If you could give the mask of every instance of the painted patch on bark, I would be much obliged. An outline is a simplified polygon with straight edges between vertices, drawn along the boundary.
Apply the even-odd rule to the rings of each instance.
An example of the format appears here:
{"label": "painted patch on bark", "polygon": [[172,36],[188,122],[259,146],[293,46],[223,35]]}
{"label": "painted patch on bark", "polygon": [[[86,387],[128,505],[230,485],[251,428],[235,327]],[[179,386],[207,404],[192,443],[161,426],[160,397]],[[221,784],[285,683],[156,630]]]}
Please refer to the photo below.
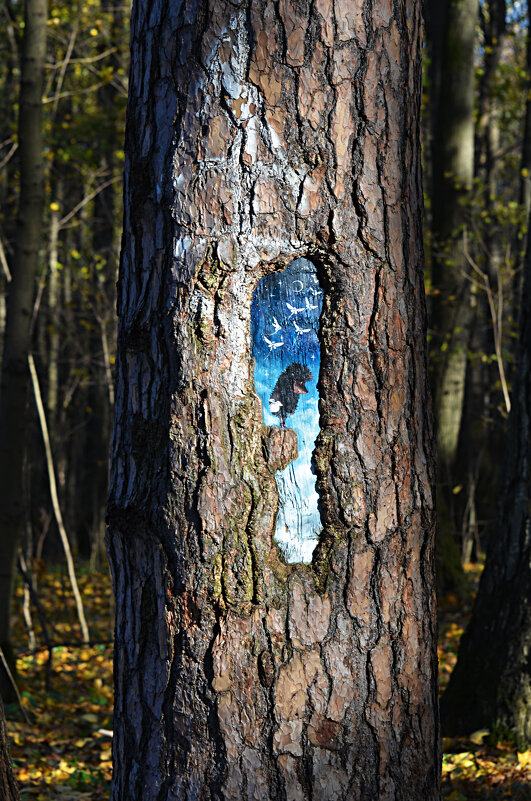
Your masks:
{"label": "painted patch on bark", "polygon": [[316,481],[312,465],[312,457],[316,438],[319,432],[319,398],[317,386],[320,362],[320,348],[318,334],[323,294],[318,282],[315,266],[305,259],[297,259],[281,272],[274,273],[263,278],[254,292],[251,311],[251,322],[255,368],[255,385],[262,404],[265,425],[289,427],[297,433],[298,457],[276,476],[280,502],[276,523],[275,538],[288,562],[310,562],[321,528]]}

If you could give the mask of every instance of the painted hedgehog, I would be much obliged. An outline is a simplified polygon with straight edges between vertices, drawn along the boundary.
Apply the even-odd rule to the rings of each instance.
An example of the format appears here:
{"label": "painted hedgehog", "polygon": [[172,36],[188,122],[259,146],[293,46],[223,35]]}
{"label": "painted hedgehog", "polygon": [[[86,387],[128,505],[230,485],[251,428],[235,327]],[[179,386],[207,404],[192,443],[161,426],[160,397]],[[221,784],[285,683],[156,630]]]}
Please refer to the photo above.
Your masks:
{"label": "painted hedgehog", "polygon": [[298,405],[299,395],[308,393],[305,383],[312,379],[312,374],[308,367],[296,362],[289,365],[279,377],[274,388],[269,401],[269,407],[272,414],[279,417],[280,421],[280,426],[284,429],[286,418],[290,415],[294,413]]}

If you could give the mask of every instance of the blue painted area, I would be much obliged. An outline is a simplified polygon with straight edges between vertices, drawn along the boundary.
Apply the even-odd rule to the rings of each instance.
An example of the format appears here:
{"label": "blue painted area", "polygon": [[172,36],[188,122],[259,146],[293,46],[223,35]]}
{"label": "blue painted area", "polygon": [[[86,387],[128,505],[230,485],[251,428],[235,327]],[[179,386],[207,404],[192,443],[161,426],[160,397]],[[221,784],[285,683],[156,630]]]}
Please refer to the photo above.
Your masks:
{"label": "blue painted area", "polygon": [[310,562],[321,527],[314,473],[312,467],[312,455],[319,430],[319,417],[317,384],[320,362],[320,346],[318,338],[319,319],[322,307],[323,293],[319,285],[315,268],[307,259],[297,259],[281,272],[266,276],[259,283],[253,295],[251,311],[251,327],[255,365],[255,385],[262,403],[264,422],[269,426],[284,425],[295,430],[298,444],[298,458],[276,476],[280,500],[280,506],[276,523],[275,540],[281,548],[288,562]]}

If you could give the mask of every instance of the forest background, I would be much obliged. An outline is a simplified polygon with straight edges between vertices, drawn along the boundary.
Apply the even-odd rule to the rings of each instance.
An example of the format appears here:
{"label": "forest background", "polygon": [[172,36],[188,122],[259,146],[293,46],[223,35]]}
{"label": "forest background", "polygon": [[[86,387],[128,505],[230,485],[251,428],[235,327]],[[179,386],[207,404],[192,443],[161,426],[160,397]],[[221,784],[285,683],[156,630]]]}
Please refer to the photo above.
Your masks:
{"label": "forest background", "polygon": [[[123,148],[127,94],[129,8],[102,0],[49,3],[46,22],[45,86],[39,106],[42,136],[30,158],[44,171],[44,207],[36,209],[40,225],[35,274],[28,277],[24,289],[31,297],[31,353],[34,365],[25,419],[23,486],[17,498],[25,533],[19,544],[19,579],[12,610],[12,638],[20,696],[7,706],[8,727],[23,797],[105,798],[110,777],[112,604],[104,542],[109,448],[113,409],[113,370],[116,332],[115,293],[120,248]],[[438,577],[441,606],[441,680],[446,684],[493,528],[513,387],[531,191],[531,45],[529,39],[529,6],[522,2],[426,2],[424,113],[425,269],[432,382],[438,433]],[[18,263],[16,221],[28,150],[20,146],[21,58],[25,32],[23,2],[3,0],[0,33],[0,345]],[[453,799],[501,797],[531,798],[528,743],[517,741],[509,730],[479,731],[469,739],[445,740],[445,796]],[[64,557],[66,535],[73,554],[92,645],[85,647],[80,599],[76,603]],[[43,445],[43,419],[49,440],[48,449]]]}

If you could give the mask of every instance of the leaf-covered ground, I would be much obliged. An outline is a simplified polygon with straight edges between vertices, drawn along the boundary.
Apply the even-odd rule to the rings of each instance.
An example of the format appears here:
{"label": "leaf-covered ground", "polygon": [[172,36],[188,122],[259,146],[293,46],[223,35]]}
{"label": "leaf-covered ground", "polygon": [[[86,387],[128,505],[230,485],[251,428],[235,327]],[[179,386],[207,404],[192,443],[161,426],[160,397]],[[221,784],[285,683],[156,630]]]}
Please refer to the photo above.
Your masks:
{"label": "leaf-covered ground", "polygon": [[[443,738],[442,794],[444,801],[496,801],[500,799],[514,799],[518,801],[531,801],[531,751],[519,752],[510,738],[504,739],[504,734],[482,730],[471,734],[469,738]],[[479,581],[480,569],[471,565],[467,571],[471,593],[469,602],[464,604],[455,596],[449,595],[439,599],[439,642],[438,646],[440,691],[443,692],[456,661],[460,639],[470,615],[473,597]]]}
{"label": "leaf-covered ground", "polygon": [[[41,564],[38,592],[52,642],[67,642],[68,646],[54,648],[51,667],[46,647],[30,653],[22,612],[22,588],[17,591],[14,637],[18,651],[18,679],[26,720],[17,704],[7,708],[8,727],[11,738],[12,755],[20,784],[22,801],[75,801],[79,799],[108,800],[111,771],[112,696],[111,593],[110,577],[106,571],[84,573],[80,578],[87,617],[95,645],[88,647],[81,645],[72,596],[64,570],[46,570]],[[499,799],[531,800],[531,751],[519,753],[513,743],[485,730],[469,737],[443,741],[443,800],[448,801],[495,801]],[[447,595],[440,603],[440,632],[439,653],[441,690],[445,686],[456,660],[459,641],[470,610],[455,598]],[[37,616],[33,608],[33,620],[39,646],[44,643]],[[471,572],[471,582],[477,581],[477,574]]]}
{"label": "leaf-covered ground", "polygon": [[[36,801],[89,799],[93,801],[108,799],[111,774],[111,743],[113,698],[112,685],[112,605],[110,576],[105,572],[86,573],[78,577],[91,637],[98,644],[88,647],[81,645],[74,604],[67,577],[64,572],[41,570],[37,591],[49,628],[51,642],[68,642],[68,646],[53,649],[52,664],[48,664],[49,653],[46,647],[34,653],[28,653],[28,639],[21,609],[17,609],[14,638],[20,654],[17,661],[18,679],[26,720],[17,704],[6,709],[12,755],[20,785],[22,801]],[[33,622],[39,645],[44,643],[37,614],[32,606]],[[22,588],[17,593],[19,608],[22,602]]]}

